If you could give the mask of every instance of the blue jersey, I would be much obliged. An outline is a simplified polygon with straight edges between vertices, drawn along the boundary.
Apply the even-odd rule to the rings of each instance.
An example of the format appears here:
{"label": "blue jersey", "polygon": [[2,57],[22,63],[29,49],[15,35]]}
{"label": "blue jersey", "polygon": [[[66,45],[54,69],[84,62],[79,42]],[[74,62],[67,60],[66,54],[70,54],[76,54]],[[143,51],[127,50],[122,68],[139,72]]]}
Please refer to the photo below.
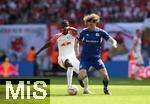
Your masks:
{"label": "blue jersey", "polygon": [[106,40],[110,39],[109,38],[109,34],[105,31],[97,27],[96,27],[95,31],[90,31],[89,29],[85,28],[81,31],[79,37],[77,38],[80,42],[81,40],[83,44],[82,43],[83,48],[82,46],[81,56],[81,60],[92,60],[90,61],[94,60],[98,60],[100,57],[100,51],[101,47],[100,46],[101,40],[102,38]]}

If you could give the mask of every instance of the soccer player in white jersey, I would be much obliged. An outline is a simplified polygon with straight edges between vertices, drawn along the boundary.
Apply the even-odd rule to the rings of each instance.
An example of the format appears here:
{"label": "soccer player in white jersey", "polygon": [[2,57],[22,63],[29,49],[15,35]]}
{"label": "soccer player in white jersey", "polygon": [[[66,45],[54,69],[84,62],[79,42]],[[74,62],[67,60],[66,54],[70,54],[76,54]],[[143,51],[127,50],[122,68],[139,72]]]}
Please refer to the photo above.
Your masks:
{"label": "soccer player in white jersey", "polygon": [[[79,73],[79,63],[80,63],[78,59],[76,58],[77,54],[79,54],[77,50],[78,48],[78,44],[75,44],[75,42],[76,36],[73,34],[77,34],[77,29],[73,27],[71,27],[69,26],[69,22],[66,20],[64,20],[61,24],[62,30],[61,28],[62,32],[57,34],[48,42],[35,54],[37,55],[42,51],[50,46],[50,45],[55,43],[56,41],[57,43],[59,51],[58,62],[58,63],[62,68],[67,69],[67,76],[68,90],[71,89],[72,89],[72,81],[73,71],[77,73],[78,75]],[[84,86],[83,82],[81,82],[80,80],[80,84],[83,88]],[[88,91],[90,90],[86,89],[86,93],[90,93]]]}
{"label": "soccer player in white jersey", "polygon": [[141,80],[141,78],[139,78],[137,74],[139,73],[140,68],[144,66],[144,63],[141,52],[141,42],[142,44],[141,39],[141,33],[139,29],[137,29],[136,32],[136,34],[133,40],[133,53],[134,59],[136,63],[136,68],[134,72],[131,74],[135,76],[135,78]]}

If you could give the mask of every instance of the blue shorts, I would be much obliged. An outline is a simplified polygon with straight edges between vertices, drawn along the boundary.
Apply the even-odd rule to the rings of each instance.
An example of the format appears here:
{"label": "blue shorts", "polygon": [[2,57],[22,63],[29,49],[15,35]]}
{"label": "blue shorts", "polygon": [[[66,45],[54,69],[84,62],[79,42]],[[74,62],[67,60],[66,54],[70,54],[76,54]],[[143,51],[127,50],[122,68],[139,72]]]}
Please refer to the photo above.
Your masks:
{"label": "blue shorts", "polygon": [[88,60],[84,61],[86,60],[81,60],[80,63],[80,67],[79,65],[80,70],[88,70],[91,66],[95,68],[93,69],[99,70],[104,68],[105,69],[106,69],[104,64],[101,59],[97,60],[92,61],[94,60],[90,60],[86,61]]}

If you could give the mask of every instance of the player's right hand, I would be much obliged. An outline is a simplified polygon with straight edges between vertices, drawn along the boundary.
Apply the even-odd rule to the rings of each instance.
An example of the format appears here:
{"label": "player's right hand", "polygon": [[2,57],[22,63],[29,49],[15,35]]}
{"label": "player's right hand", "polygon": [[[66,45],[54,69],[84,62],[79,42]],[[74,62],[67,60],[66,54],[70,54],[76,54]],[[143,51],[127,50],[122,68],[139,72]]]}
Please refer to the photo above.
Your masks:
{"label": "player's right hand", "polygon": [[114,41],[113,46],[115,48],[117,48],[117,41]]}

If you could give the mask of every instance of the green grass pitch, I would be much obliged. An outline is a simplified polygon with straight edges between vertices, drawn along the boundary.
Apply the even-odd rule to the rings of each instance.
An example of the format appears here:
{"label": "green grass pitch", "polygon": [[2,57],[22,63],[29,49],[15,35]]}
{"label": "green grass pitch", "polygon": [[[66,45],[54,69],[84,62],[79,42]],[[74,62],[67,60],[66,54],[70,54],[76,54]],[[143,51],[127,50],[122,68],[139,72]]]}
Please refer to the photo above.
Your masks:
{"label": "green grass pitch", "polygon": [[77,79],[78,78],[74,78],[73,80],[73,84],[75,85],[78,85],[79,90],[78,94],[74,96],[71,96],[67,94],[66,85],[66,77],[50,77],[51,81],[50,87],[49,85],[48,88],[50,88],[50,96],[46,97],[46,99],[42,100],[36,100],[31,97],[33,99],[27,100],[25,96],[25,100],[23,100],[19,98],[16,100],[11,99],[7,100],[6,100],[4,95],[5,90],[5,86],[4,85],[0,85],[0,104],[50,104],[48,103],[53,104],[150,104],[150,80],[146,80],[138,81],[133,79],[121,78],[111,78],[111,83],[110,81],[109,89],[111,90],[112,94],[111,96],[103,94],[103,90],[102,79],[100,78],[89,78],[89,89],[95,94],[91,95],[88,95],[82,94],[83,90],[78,84]]}
{"label": "green grass pitch", "polygon": [[70,96],[67,94],[66,87],[66,78],[62,77],[61,78],[53,77],[51,79],[51,83],[50,92],[51,90],[50,103],[53,104],[150,104],[150,80],[146,80],[138,81],[133,79],[117,78],[112,78],[110,84],[109,89],[111,90],[112,94],[111,96],[103,94],[103,90],[102,79],[100,78],[89,78],[89,89],[95,94],[91,95],[86,95],[82,94],[83,90],[82,89],[78,84],[77,80],[75,79],[74,78],[73,83],[76,85],[78,85],[79,91],[78,95],[74,96]]}

